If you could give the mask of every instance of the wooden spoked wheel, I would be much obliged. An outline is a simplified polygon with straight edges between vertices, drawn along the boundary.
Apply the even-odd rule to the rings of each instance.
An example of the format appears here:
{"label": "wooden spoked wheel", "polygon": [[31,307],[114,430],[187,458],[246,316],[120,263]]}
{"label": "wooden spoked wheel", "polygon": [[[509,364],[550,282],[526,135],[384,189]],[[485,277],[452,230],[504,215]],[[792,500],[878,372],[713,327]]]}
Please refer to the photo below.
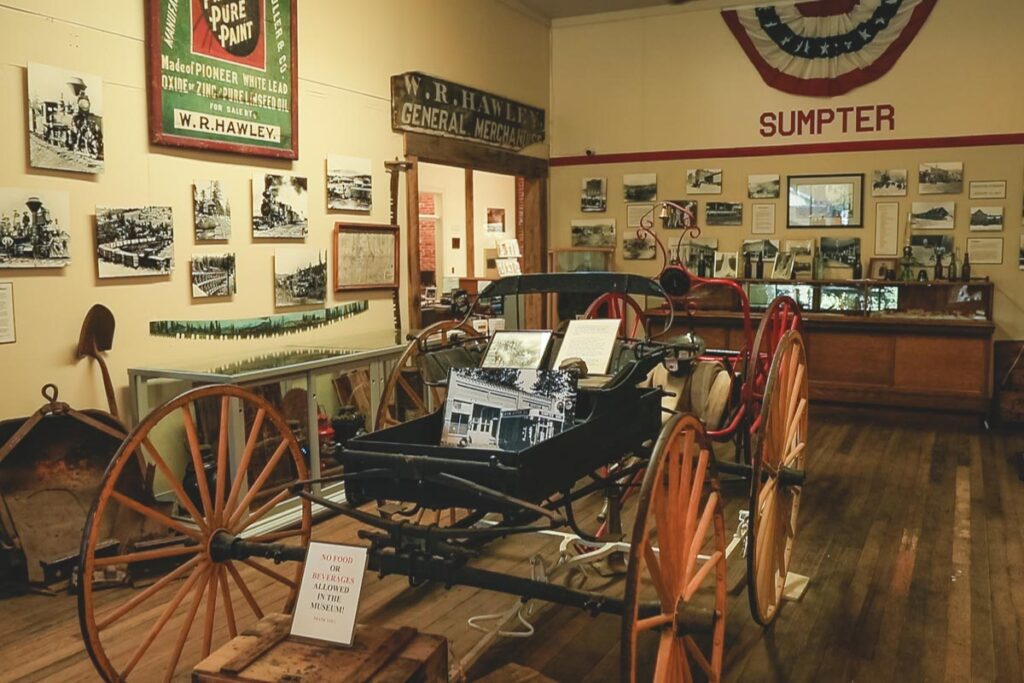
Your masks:
{"label": "wooden spoked wheel", "polygon": [[[600,296],[589,305],[584,314],[585,319],[621,319],[618,334],[620,338],[633,340],[646,339],[648,331],[648,322],[647,317],[640,305],[630,296],[616,292],[608,292]],[[632,312],[632,325],[627,324],[628,312]],[[627,335],[627,325],[630,331]]]}
{"label": "wooden spoked wheel", "polygon": [[[469,325],[457,320],[445,320],[433,324],[425,328],[411,341],[396,363],[387,380],[376,415],[374,426],[374,431],[400,424],[414,417],[420,417],[430,412],[425,395],[426,386],[422,384],[419,362],[423,355],[429,339],[439,334],[441,344],[447,344],[453,332],[458,332],[472,339],[483,340],[482,336]],[[437,387],[430,387],[429,392],[435,403],[435,409],[444,399],[443,390]]]}
{"label": "wooden spoked wheel", "polygon": [[759,624],[768,625],[777,616],[786,582],[797,525],[798,511],[803,484],[808,430],[808,386],[806,356],[800,332],[791,330],[783,334],[770,367],[758,428],[754,435],[747,560],[748,564],[748,593],[752,615]]}
{"label": "wooden spoked wheel", "polygon": [[[264,399],[239,387],[216,385],[190,390],[153,411],[129,434],[107,469],[98,496],[87,518],[80,556],[79,622],[86,648],[98,672],[107,681],[166,681],[190,672],[192,666],[216,647],[254,624],[267,612],[292,611],[303,565],[297,562],[290,576],[253,557],[231,561],[224,549],[240,538],[257,544],[288,539],[308,547],[311,523],[310,503],[292,494],[291,483],[309,478],[299,445],[281,415]],[[116,556],[100,552],[108,520],[130,511],[147,520],[148,535],[133,539],[122,539]],[[160,561],[167,572],[145,588],[121,587],[99,590],[110,570]],[[122,492],[139,458],[150,464],[155,472],[154,490],[168,490],[168,502],[140,501]],[[216,459],[215,482],[200,475],[190,496],[178,473],[188,460],[202,473],[202,447],[209,447]],[[259,523],[280,506],[294,504],[300,519],[292,530],[260,532]],[[233,452],[232,425],[242,422],[245,439],[238,444],[241,454]],[[140,543],[155,537],[166,542],[159,549],[147,550]]]}
{"label": "wooden spoked wheel", "polygon": [[763,315],[754,338],[754,345],[748,357],[744,373],[747,397],[754,402],[753,409],[757,409],[764,394],[769,370],[776,351],[784,334],[791,330],[801,330],[802,319],[799,304],[789,296],[778,296],[770,302]]}
{"label": "wooden spoked wheel", "polygon": [[[694,415],[675,415],[663,426],[640,491],[628,563],[621,638],[621,680],[633,683],[642,679],[663,682],[703,680],[720,681],[724,649],[726,594],[726,545],[722,503],[714,460],[702,424]],[[646,638],[658,642],[653,675],[643,669],[648,658],[638,655]]]}

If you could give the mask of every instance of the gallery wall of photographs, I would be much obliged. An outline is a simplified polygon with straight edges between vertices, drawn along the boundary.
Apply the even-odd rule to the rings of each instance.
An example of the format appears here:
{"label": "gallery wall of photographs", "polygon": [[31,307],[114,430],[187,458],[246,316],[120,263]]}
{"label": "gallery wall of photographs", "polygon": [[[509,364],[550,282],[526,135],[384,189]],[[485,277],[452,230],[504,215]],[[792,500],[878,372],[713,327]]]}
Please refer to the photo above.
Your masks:
{"label": "gallery wall of photographs", "polygon": [[[948,279],[951,265],[959,279],[966,258],[972,278],[991,278],[1007,297],[1024,286],[1024,153],[1016,150],[1013,173],[1006,172],[1006,163],[992,163],[981,149],[952,151],[830,155],[831,164],[810,156],[721,161],[721,165],[680,161],[642,164],[586,166],[558,169],[553,178],[553,204],[552,247],[579,250],[613,250],[613,269],[654,275],[661,266],[661,253],[648,233],[637,234],[641,225],[650,227],[671,253],[695,272],[708,277],[762,277],[768,279],[832,279],[908,277],[902,268],[905,248],[912,256],[909,278],[925,280]],[[691,237],[685,227],[695,222],[701,229],[700,237]],[[575,259],[584,270],[588,261]]]}

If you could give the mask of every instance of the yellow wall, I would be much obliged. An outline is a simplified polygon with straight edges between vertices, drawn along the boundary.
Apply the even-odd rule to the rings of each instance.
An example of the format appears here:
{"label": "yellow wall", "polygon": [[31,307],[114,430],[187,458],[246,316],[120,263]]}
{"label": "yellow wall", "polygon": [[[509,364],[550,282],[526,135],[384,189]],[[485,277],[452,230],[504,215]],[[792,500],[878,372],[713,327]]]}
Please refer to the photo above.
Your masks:
{"label": "yellow wall", "polygon": [[[1024,132],[1024,89],[1017,87],[1024,64],[1015,27],[1024,21],[1024,4],[1016,0],[940,1],[922,30],[889,74],[846,95],[829,99],[793,96],[766,86],[723,22],[715,3],[698,1],[684,6],[555,21],[552,30],[552,157],[583,155],[586,149],[602,154],[778,145],[782,144],[940,137]],[[702,224],[705,200],[744,202],[744,227],[706,227],[705,236],[719,239],[721,249],[733,252],[750,233],[751,203],[776,204],[776,240],[860,236],[865,264],[874,253],[874,221],[876,201],[899,201],[901,234],[912,200],[957,201],[956,242],[961,251],[966,247],[970,206],[1001,204],[1006,208],[1004,231],[977,235],[1005,239],[1002,266],[973,266],[975,276],[989,275],[996,283],[995,315],[998,337],[1024,338],[1024,274],[1017,266],[1024,172],[1024,145],[708,159],[555,167],[551,174],[550,246],[569,246],[571,219],[607,216],[616,218],[619,241],[628,232],[620,182],[624,173],[657,172],[660,199],[698,199]],[[908,197],[874,199],[866,192],[864,207],[865,228],[858,230],[785,230],[785,176],[799,174],[866,173],[885,168],[907,168],[911,176]],[[896,110],[895,132],[842,134],[835,127],[821,135],[765,139],[758,132],[761,112],[890,103]],[[969,200],[966,187],[963,194],[917,196],[916,170],[921,162],[963,161],[966,180],[1008,180],[1006,200]],[[608,178],[608,214],[582,214],[579,208],[580,181],[589,176]],[[722,195],[685,195],[685,172],[695,167],[724,169],[724,186]],[[779,200],[748,200],[747,174],[776,173],[782,175],[783,195]],[[653,274],[658,267],[652,262],[621,261],[621,248],[616,255],[618,268]]]}
{"label": "yellow wall", "polygon": [[[118,325],[109,361],[122,404],[127,404],[127,368],[233,358],[287,344],[358,343],[367,336],[387,340],[392,323],[390,295],[370,294],[371,310],[355,319],[293,337],[256,342],[170,340],[148,336],[149,320],[238,318],[273,313],[272,244],[253,244],[249,217],[252,172],[283,169],[309,178],[310,226],[306,245],[329,249],[334,221],[367,217],[326,212],[325,161],[328,152],[366,157],[374,160],[374,206],[370,221],[384,223],[388,218],[388,191],[383,162],[402,154],[402,137],[390,131],[389,76],[416,69],[548,109],[549,92],[548,26],[495,0],[390,1],[299,0],[299,161],[292,163],[242,156],[179,150],[148,143],[142,2],[133,0],[6,0],[0,8],[4,39],[0,43],[0,130],[7,132],[0,167],[0,186],[67,191],[71,202],[71,265],[63,271],[0,271],[0,281],[14,281],[18,342],[0,347],[4,391],[0,392],[0,419],[29,413],[43,403],[37,392],[44,382],[57,382],[63,399],[78,407],[105,406],[97,369],[87,360],[75,361],[74,350],[82,318],[92,303],[103,303],[113,310]],[[106,171],[97,177],[28,168],[25,105],[26,64],[31,61],[87,71],[104,78]],[[96,205],[172,205],[175,221],[175,271],[169,278],[98,282],[94,256],[94,210]],[[198,302],[191,298],[188,261],[191,254],[224,252],[224,245],[194,245],[191,213],[192,178],[221,178],[230,192],[234,229],[228,248],[238,256],[238,293],[229,301]],[[364,297],[329,295],[328,305]],[[537,145],[526,152],[546,157],[546,145]],[[404,203],[400,212],[404,244]]]}

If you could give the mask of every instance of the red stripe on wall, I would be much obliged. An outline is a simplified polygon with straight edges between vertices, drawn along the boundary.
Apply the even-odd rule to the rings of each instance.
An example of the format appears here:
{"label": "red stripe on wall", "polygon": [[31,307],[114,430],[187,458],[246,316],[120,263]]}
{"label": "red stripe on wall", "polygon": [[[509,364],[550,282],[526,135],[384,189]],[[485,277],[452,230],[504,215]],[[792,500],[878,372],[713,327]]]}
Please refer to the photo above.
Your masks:
{"label": "red stripe on wall", "polygon": [[549,161],[551,167],[697,159],[754,157],[875,151],[1016,145],[1024,144],[1024,133],[1001,134],[924,138],[868,140],[739,147],[733,147],[585,155],[575,156],[552,157]]}

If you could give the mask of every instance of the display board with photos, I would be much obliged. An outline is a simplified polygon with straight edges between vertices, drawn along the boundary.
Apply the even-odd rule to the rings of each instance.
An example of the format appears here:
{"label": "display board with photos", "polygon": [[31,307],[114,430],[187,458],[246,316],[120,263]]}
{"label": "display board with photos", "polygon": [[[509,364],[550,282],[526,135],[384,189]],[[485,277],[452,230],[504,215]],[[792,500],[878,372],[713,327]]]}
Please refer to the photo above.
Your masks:
{"label": "display board with photos", "polygon": [[576,374],[570,371],[508,368],[454,368],[450,369],[440,442],[442,446],[512,452],[522,451],[571,428],[574,424],[577,389]]}

